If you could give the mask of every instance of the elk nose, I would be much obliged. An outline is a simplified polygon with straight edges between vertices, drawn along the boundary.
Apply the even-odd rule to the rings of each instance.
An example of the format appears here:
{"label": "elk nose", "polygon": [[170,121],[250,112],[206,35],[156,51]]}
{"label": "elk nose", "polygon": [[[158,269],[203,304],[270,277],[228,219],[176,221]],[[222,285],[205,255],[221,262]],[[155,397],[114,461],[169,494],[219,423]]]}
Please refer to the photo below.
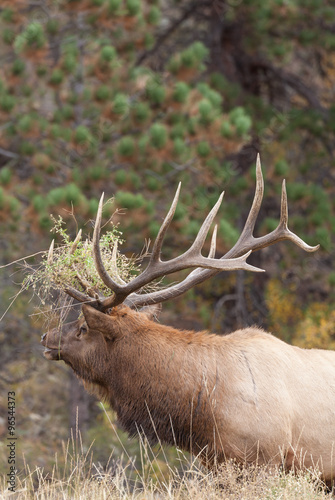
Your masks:
{"label": "elk nose", "polygon": [[46,338],[47,334],[48,333],[44,333],[41,337],[41,341],[42,341]]}

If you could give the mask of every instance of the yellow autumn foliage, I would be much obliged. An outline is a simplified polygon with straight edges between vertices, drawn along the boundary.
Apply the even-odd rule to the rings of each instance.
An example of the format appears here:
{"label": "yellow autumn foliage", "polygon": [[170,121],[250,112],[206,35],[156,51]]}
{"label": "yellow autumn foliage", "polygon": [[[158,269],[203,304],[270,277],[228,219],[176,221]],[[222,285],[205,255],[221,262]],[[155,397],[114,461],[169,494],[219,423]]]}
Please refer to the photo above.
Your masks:
{"label": "yellow autumn foliage", "polygon": [[266,292],[266,303],[268,311],[268,320],[270,329],[272,333],[286,341],[291,341],[296,325],[303,317],[300,307],[297,300],[296,290],[296,286],[294,283],[289,287],[284,287],[280,280],[276,279],[270,279],[267,285]]}
{"label": "yellow autumn foliage", "polygon": [[335,349],[335,311],[327,304],[318,302],[311,304],[305,313],[304,318],[297,326],[293,340],[294,344],[302,347],[311,348]]}
{"label": "yellow autumn foliage", "polygon": [[266,301],[268,312],[268,317],[269,327],[273,334],[286,341],[295,345],[306,348],[335,349],[335,311],[327,304],[319,302],[315,302],[311,304],[304,310],[298,300],[298,296],[294,283],[289,287],[285,286],[277,279],[271,279],[268,283],[266,291]]}

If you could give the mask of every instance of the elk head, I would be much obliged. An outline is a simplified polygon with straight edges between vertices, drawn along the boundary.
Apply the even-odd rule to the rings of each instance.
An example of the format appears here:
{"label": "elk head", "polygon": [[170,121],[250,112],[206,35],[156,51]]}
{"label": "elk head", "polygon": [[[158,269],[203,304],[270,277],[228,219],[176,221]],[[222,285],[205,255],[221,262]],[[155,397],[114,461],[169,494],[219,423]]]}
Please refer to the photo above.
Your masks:
{"label": "elk head", "polygon": [[117,306],[109,310],[107,315],[88,304],[82,304],[82,315],[75,321],[64,324],[42,335],[41,341],[45,348],[44,355],[46,359],[55,361],[62,360],[69,364],[78,375],[93,382],[94,372],[99,380],[105,375],[101,361],[108,357],[109,349],[114,343],[139,331],[155,316],[160,308],[159,306],[151,306],[142,309],[141,314],[124,305]]}

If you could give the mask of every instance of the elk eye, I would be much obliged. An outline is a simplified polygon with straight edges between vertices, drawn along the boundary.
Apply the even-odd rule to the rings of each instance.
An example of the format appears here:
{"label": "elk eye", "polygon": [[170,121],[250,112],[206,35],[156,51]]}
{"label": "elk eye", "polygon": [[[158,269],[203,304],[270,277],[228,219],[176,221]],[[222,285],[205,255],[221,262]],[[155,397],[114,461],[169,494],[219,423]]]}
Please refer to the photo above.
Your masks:
{"label": "elk eye", "polygon": [[82,325],[79,330],[76,336],[79,338],[80,336],[81,338],[81,336],[86,334],[88,330],[87,331],[87,327],[86,325]]}

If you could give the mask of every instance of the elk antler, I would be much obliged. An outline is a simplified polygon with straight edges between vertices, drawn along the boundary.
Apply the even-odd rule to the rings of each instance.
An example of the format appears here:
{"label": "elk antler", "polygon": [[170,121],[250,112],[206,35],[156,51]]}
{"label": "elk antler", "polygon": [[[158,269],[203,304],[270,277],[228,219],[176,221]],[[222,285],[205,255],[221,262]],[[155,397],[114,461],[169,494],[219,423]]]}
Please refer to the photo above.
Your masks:
{"label": "elk antler", "polygon": [[[180,192],[180,183],[178,187],[170,209],[161,226],[154,244],[148,264],[144,271],[132,280],[126,284],[115,272],[115,278],[110,277],[103,264],[99,244],[103,202],[103,194],[100,200],[93,236],[93,257],[97,271],[102,281],[113,293],[108,298],[100,298],[94,302],[102,311],[124,302],[132,307],[158,303],[178,296],[221,271],[246,270],[257,272],[264,271],[245,262],[251,252],[268,246],[282,240],[290,240],[305,251],[312,252],[317,250],[320,246],[311,247],[287,228],[288,217],[286,188],[284,180],[282,188],[280,221],[276,229],[267,235],[255,239],[253,232],[262,201],[264,189],[264,184],[259,156],[258,154],[256,165],[256,189],[251,209],[242,232],[237,242],[229,252],[219,259],[214,258],[215,252],[217,227],[214,228],[209,255],[205,258],[201,253],[207,234],[221,204],[224,192],[221,194],[217,202],[204,221],[191,247],[181,255],[166,261],[161,261],[161,251],[164,238],[175,212]],[[162,290],[143,294],[135,293],[143,287],[156,279],[186,268],[197,267],[183,281]],[[69,295],[82,302],[92,301],[92,298],[70,287],[65,290]],[[116,271],[116,247],[114,247],[112,259],[114,263],[113,267]]]}

